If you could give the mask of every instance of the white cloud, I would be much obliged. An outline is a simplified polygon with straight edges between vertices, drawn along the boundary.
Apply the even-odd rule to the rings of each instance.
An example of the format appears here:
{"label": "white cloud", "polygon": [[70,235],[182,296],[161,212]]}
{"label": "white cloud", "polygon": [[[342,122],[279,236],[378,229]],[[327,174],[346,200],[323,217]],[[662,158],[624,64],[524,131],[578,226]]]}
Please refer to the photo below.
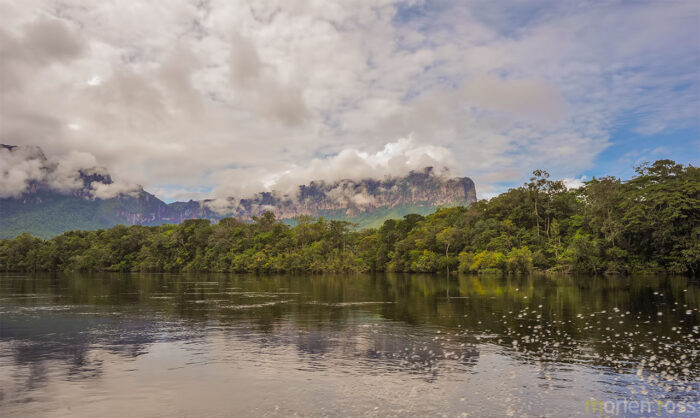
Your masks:
{"label": "white cloud", "polygon": [[[72,150],[92,154],[115,178],[153,188],[178,184],[178,198],[201,197],[199,190],[217,187],[238,195],[320,177],[384,176],[436,160],[450,160],[454,174],[486,179],[508,177],[516,182],[536,167],[547,168],[554,176],[575,177],[592,166],[597,155],[610,144],[610,134],[620,117],[638,119],[637,131],[648,135],[697,120],[697,4],[693,2],[605,2],[592,9],[572,2],[546,2],[540,14],[524,13],[531,3],[470,2],[324,1],[290,0],[239,1],[102,2],[35,0],[16,2],[0,0],[0,86],[0,143],[39,144],[48,155],[68,155]],[[379,163],[383,147],[413,133],[415,141],[392,162]],[[23,184],[31,169],[4,176],[7,184]],[[499,191],[499,183],[488,183],[478,189]],[[439,158],[426,151],[429,145],[440,152]]]}
{"label": "white cloud", "polygon": [[566,178],[562,179],[564,183],[565,186],[569,189],[577,189],[583,186],[584,186],[587,176],[582,176],[579,178]]}
{"label": "white cloud", "polygon": [[504,111],[515,117],[538,121],[549,122],[561,121],[565,113],[565,100],[557,89],[544,82],[536,80],[503,80],[493,76],[477,76],[467,81],[463,87],[465,100],[480,109],[488,111]]}
{"label": "white cloud", "polygon": [[229,177],[256,178],[256,182],[226,183],[214,190],[214,196],[221,198],[233,197],[244,198],[261,191],[276,191],[294,198],[299,185],[320,180],[330,184],[343,180],[352,180],[357,181],[365,179],[403,176],[414,170],[421,170],[426,167],[435,167],[438,173],[448,174],[455,164],[451,153],[447,148],[431,145],[419,144],[410,136],[384,145],[382,149],[373,154],[355,149],[346,149],[334,155],[314,159],[303,165],[291,165],[278,172],[267,173],[257,170],[236,170],[232,173],[227,173],[222,176],[222,180]]}
{"label": "white cloud", "polygon": [[197,190],[176,187],[172,188],[166,187],[160,187],[156,188],[151,188],[146,191],[167,202],[194,200],[202,200],[212,197],[211,191]]}
{"label": "white cloud", "polygon": [[38,149],[34,147],[19,147],[11,150],[0,146],[0,198],[12,197],[16,197],[22,194],[27,188],[31,182],[43,179],[45,175],[44,157]]}
{"label": "white cloud", "polygon": [[91,185],[91,197],[98,199],[108,199],[116,197],[120,195],[125,195],[138,196],[141,189],[132,184],[116,181],[112,183],[92,182]]}
{"label": "white cloud", "polygon": [[[88,153],[77,151],[72,151],[67,154],[56,159],[47,159],[37,146],[18,146],[12,148],[0,147],[0,198],[18,197],[32,187],[46,187],[51,190],[66,194],[81,191],[83,196],[101,199],[107,199],[122,194],[134,194],[141,192],[141,187],[137,185],[123,181],[112,181],[104,168],[98,165],[94,156]],[[86,179],[96,179],[87,184]]]}
{"label": "white cloud", "polygon": [[100,84],[101,84],[102,80],[99,76],[95,75],[94,74],[86,83],[87,85],[92,86],[96,86]]}
{"label": "white cloud", "polygon": [[88,153],[77,151],[72,151],[55,163],[47,161],[46,164],[49,172],[44,180],[51,188],[60,192],[67,193],[82,188],[84,185],[81,175],[81,171],[86,174],[90,173],[103,174],[107,173],[98,168],[96,160],[94,156]]}

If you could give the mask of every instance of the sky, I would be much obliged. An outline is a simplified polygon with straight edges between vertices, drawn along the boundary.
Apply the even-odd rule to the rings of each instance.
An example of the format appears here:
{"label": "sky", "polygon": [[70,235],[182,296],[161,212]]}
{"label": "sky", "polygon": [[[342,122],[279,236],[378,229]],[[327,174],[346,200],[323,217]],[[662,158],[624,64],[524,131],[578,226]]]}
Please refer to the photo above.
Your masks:
{"label": "sky", "polygon": [[[39,146],[68,179],[56,182],[68,187],[80,167],[102,166],[116,179],[115,190],[122,191],[137,183],[166,201],[247,195],[269,189],[287,192],[308,181],[397,176],[428,165],[448,168],[451,174],[474,179],[479,198],[488,198],[526,181],[533,169],[542,168],[573,186],[593,177],[609,174],[629,179],[636,164],[666,158],[697,166],[700,155],[700,2],[678,0],[656,1],[477,0],[449,1],[214,0],[122,1],[52,0],[0,1],[0,143]],[[36,166],[0,151],[0,196],[14,195],[30,182]]]}

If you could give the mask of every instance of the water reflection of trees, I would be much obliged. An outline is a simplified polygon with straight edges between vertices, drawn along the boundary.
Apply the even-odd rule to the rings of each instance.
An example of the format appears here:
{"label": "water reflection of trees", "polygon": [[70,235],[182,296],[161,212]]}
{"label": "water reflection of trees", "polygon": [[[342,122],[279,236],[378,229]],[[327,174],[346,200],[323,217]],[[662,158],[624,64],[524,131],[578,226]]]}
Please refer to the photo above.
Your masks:
{"label": "water reflection of trees", "polygon": [[[250,327],[250,332],[231,332],[232,339],[255,333],[265,335],[257,343],[293,346],[308,363],[323,367],[324,361],[311,362],[320,355],[355,356],[370,370],[381,362],[383,371],[398,370],[437,375],[448,359],[465,370],[478,358],[477,344],[487,340],[521,361],[565,362],[593,364],[614,368],[633,369],[641,365],[647,370],[664,373],[676,379],[691,379],[697,376],[697,342],[699,289],[681,277],[575,277],[459,276],[450,279],[416,275],[312,276],[177,275],[92,275],[3,277],[0,292],[4,304],[27,308],[37,305],[88,306],[98,314],[89,318],[109,318],[108,312],[117,311],[127,318],[98,324],[78,321],[75,317],[53,312],[38,317],[53,329],[67,328],[53,337],[54,346],[42,345],[42,325],[27,325],[28,335],[13,335],[4,326],[0,341],[14,340],[17,363],[25,365],[45,359],[59,359],[68,363],[76,375],[99,375],[99,364],[89,364],[85,354],[98,340],[127,356],[136,356],[159,336],[159,321],[184,321],[182,338],[190,338],[193,331],[204,332],[206,321]],[[22,298],[9,295],[42,295],[42,298]],[[64,325],[49,322],[66,321]]]}
{"label": "water reflection of trees", "polygon": [[103,358],[90,355],[95,347],[126,359],[132,359],[146,352],[149,346],[157,339],[151,321],[135,320],[117,320],[102,312],[84,312],[72,310],[33,309],[27,307],[4,314],[0,324],[0,357],[13,359],[11,382],[5,382],[2,392],[12,391],[19,393],[44,387],[52,376],[58,375],[65,380],[82,380],[100,377],[103,372]]}

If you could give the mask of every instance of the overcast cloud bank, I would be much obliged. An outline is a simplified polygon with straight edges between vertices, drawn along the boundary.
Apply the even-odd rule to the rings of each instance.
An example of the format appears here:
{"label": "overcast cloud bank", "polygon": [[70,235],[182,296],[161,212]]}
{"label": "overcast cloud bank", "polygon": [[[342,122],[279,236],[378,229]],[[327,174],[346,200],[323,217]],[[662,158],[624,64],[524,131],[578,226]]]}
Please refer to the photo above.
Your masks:
{"label": "overcast cloud bank", "polygon": [[[624,122],[638,135],[651,135],[698,124],[698,3],[691,1],[600,2],[595,5],[574,1],[462,2],[377,0],[344,2],[303,0],[255,1],[88,2],[79,0],[0,0],[0,143],[37,145],[67,167],[55,187],[73,188],[72,166],[93,164],[92,157],[118,180],[183,197],[202,198],[212,188],[214,196],[241,195],[273,188],[284,190],[311,180],[396,175],[424,165],[448,166],[454,175],[470,175],[478,184],[481,197],[487,197],[537,167],[547,168],[556,177],[578,178],[611,143],[611,132]],[[2,195],[12,195],[41,169],[32,161],[15,165],[2,176]]]}

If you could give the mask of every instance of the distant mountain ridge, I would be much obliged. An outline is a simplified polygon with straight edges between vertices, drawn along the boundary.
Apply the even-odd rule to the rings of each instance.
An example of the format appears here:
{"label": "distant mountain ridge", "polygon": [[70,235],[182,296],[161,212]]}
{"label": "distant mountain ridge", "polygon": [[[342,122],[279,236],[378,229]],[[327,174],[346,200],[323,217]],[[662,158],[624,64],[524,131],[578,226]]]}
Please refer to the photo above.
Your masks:
{"label": "distant mountain ridge", "polygon": [[[330,183],[315,180],[306,185],[299,185],[297,196],[290,197],[281,195],[275,192],[262,192],[251,198],[239,200],[229,199],[231,206],[225,207],[234,217],[246,219],[259,215],[266,211],[273,212],[278,219],[286,219],[301,215],[316,216],[324,212],[340,213],[351,218],[382,207],[391,208],[406,205],[427,205],[433,207],[460,204],[469,204],[476,201],[474,182],[468,178],[445,178],[435,174],[432,167],[427,167],[422,172],[412,171],[406,176],[381,180],[365,179],[359,181],[347,180]],[[205,200],[203,206],[216,210],[217,204]]]}
{"label": "distant mountain ridge", "polygon": [[[476,201],[475,184],[467,177],[450,178],[436,173],[431,167],[411,172],[407,176],[382,179],[344,180],[335,182],[313,181],[306,185],[300,185],[296,194],[291,196],[274,192],[262,192],[243,199],[230,198],[226,199],[166,203],[139,187],[126,193],[121,193],[109,198],[96,198],[93,192],[94,186],[113,185],[113,180],[103,168],[96,167],[78,171],[81,184],[70,190],[56,190],[46,181],[31,181],[20,195],[0,198],[0,238],[12,237],[25,232],[44,238],[54,236],[69,230],[88,230],[106,228],[119,224],[132,225],[155,225],[181,222],[187,219],[208,219],[214,222],[226,217],[235,217],[247,221],[269,210],[279,219],[292,221],[296,217],[302,215],[354,221],[363,227],[379,225],[386,218],[400,217],[408,213],[430,213],[440,206],[468,205]],[[24,148],[0,144],[0,152],[16,152],[21,149],[33,158],[43,161],[50,167],[43,153],[38,147]]]}

